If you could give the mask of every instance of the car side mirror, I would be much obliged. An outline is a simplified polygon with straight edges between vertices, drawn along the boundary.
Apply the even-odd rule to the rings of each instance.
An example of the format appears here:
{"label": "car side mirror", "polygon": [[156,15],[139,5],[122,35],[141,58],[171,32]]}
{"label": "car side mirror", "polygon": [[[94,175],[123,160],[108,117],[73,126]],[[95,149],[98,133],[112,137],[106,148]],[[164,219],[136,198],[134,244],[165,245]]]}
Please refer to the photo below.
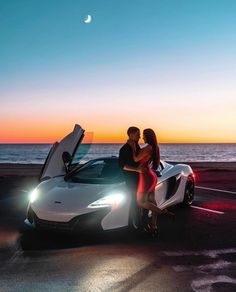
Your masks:
{"label": "car side mirror", "polygon": [[161,177],[162,176],[162,172],[158,170],[155,171],[155,172],[157,176],[157,177]]}
{"label": "car side mirror", "polygon": [[67,172],[68,172],[68,168],[67,164],[68,164],[72,161],[72,157],[69,152],[66,152],[66,151],[62,153],[62,160],[63,160],[66,171]]}

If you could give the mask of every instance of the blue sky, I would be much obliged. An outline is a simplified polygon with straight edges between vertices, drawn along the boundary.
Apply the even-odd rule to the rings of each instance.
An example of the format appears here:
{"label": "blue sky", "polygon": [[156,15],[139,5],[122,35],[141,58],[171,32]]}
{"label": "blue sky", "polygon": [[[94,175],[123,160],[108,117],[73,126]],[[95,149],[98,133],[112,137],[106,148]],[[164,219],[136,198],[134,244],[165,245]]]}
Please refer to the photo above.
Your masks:
{"label": "blue sky", "polygon": [[[181,129],[181,134],[170,132],[178,142],[188,138],[193,130],[199,135],[203,134],[205,141],[212,131],[220,130],[218,134],[209,137],[214,141],[236,141],[236,137],[232,137],[232,131],[236,130],[236,122],[233,114],[236,109],[235,96],[236,56],[236,1],[226,1],[159,0],[153,1],[145,0],[70,1],[0,0],[0,96],[2,105],[0,113],[10,132],[14,120],[23,117],[25,123],[39,123],[43,116],[49,122],[52,116],[51,109],[55,109],[58,115],[52,114],[55,122],[62,115],[67,128],[79,117],[82,122],[91,129],[100,121],[99,135],[104,135],[108,121],[113,117],[117,131],[127,127],[129,123],[144,124],[160,130],[164,142],[166,133],[176,125]],[[83,20],[90,13],[93,21],[86,25]],[[68,118],[65,113],[68,104],[73,104]],[[166,116],[170,117],[165,126],[161,125]],[[190,122],[194,125],[192,129],[185,125]],[[197,136],[195,141],[201,141],[201,137]],[[53,132],[53,120],[50,125]],[[120,115],[124,117],[121,124]],[[218,122],[220,114],[222,120]],[[19,131],[23,129],[21,124]]]}

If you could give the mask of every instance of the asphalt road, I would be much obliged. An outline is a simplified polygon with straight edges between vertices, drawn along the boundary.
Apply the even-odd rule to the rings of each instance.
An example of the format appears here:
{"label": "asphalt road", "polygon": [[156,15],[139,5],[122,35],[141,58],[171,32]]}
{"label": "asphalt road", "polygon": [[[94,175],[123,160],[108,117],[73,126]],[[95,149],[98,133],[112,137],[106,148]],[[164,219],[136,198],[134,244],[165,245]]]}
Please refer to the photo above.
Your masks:
{"label": "asphalt road", "polygon": [[[22,191],[23,179],[19,177],[19,182],[14,185],[7,184],[0,190],[8,195],[0,198],[0,291],[166,291],[236,291],[236,194],[197,188],[194,206],[205,209],[175,207],[172,211],[177,215],[174,221],[163,215],[159,219],[159,236],[155,239],[148,237],[140,237],[125,231],[73,237],[63,235],[47,234],[26,231],[22,229],[22,223],[24,219],[27,202],[26,193]],[[35,183],[34,178],[31,182],[27,182],[29,186]]]}

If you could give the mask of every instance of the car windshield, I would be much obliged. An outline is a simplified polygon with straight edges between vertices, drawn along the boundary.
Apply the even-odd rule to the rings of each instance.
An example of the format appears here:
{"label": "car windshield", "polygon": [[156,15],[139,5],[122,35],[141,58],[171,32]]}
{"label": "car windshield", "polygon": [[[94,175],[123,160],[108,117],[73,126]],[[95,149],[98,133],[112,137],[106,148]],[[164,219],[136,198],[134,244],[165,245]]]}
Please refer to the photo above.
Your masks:
{"label": "car windshield", "polygon": [[70,179],[74,182],[83,183],[105,184],[109,184],[121,182],[123,181],[123,175],[121,170],[119,167],[118,163],[118,159],[112,158],[107,158],[103,159],[99,159],[93,160],[88,162],[71,175]]}

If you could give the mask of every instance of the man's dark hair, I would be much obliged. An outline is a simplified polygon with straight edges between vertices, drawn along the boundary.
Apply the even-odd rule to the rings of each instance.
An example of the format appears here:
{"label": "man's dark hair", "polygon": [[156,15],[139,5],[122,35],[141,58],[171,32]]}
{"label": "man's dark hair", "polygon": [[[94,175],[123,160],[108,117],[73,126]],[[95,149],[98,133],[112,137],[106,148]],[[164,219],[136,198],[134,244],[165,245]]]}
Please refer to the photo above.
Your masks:
{"label": "man's dark hair", "polygon": [[140,131],[140,129],[136,127],[132,126],[133,127],[129,127],[127,131],[128,136],[131,134],[133,134],[137,132],[138,131]]}

